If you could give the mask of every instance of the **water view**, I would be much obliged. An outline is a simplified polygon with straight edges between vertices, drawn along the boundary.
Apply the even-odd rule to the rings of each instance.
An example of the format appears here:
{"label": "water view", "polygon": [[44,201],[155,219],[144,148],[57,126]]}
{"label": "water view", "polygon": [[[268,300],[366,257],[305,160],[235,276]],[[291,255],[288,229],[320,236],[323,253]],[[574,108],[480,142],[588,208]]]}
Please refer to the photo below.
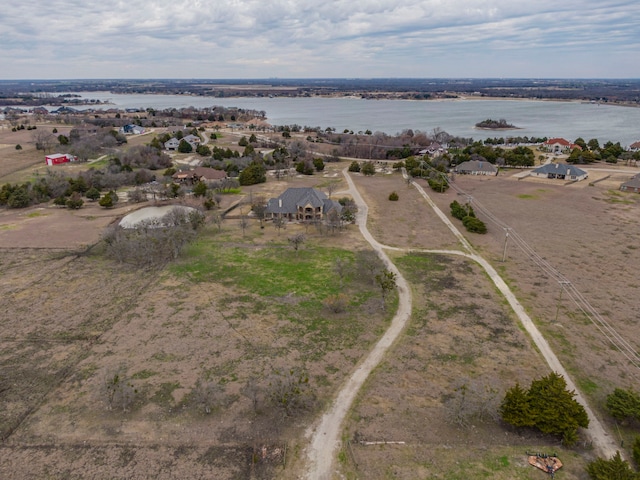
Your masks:
{"label": "water view", "polygon": [[[96,99],[111,102],[99,108],[153,108],[158,109],[192,107],[202,108],[214,106],[235,107],[266,111],[268,121],[274,125],[291,125],[333,127],[338,131],[349,129],[355,132],[369,130],[393,134],[409,129],[431,132],[434,128],[440,128],[453,135],[478,139],[496,136],[508,136],[563,137],[573,141],[579,136],[587,140],[595,137],[601,142],[618,141],[625,147],[640,139],[640,109],[591,103],[523,100],[487,100],[477,99],[430,101],[392,100],[365,100],[357,98],[345,98],[301,97],[291,98],[277,97],[227,98],[173,95],[126,95],[107,92],[81,92],[82,98]],[[487,131],[474,128],[475,123],[489,118],[496,119],[503,118],[520,129],[504,131]]]}

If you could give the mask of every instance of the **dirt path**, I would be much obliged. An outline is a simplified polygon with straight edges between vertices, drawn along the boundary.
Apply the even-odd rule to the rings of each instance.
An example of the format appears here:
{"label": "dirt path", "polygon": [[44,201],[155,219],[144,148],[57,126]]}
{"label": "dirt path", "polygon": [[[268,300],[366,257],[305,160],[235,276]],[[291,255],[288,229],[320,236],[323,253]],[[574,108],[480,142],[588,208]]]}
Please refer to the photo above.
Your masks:
{"label": "dirt path", "polygon": [[[364,238],[368,241],[384,262],[387,268],[396,274],[399,297],[399,307],[389,328],[370,353],[360,364],[345,383],[330,408],[322,417],[316,427],[306,434],[311,439],[307,452],[308,466],[306,476],[309,480],[330,480],[332,476],[335,454],[338,449],[342,424],[358,392],[373,369],[379,364],[387,350],[400,335],[411,315],[412,303],[411,292],[406,281],[385,253],[384,249],[405,251],[401,249],[382,245],[373,238],[366,226],[368,208],[345,168],[343,172],[349,186],[349,191],[358,207],[357,222]],[[533,340],[551,369],[564,377],[569,390],[575,391],[577,401],[583,405],[590,421],[590,425],[586,432],[598,454],[606,458],[612,457],[618,449],[615,441],[599,421],[547,342],[510,289],[494,268],[484,258],[477,254],[465,238],[442,211],[434,203],[420,185],[412,183],[438,216],[448,227],[460,242],[466,251],[444,250],[424,250],[430,253],[461,255],[473,260],[482,266],[496,286],[504,296]]]}
{"label": "dirt path", "polygon": [[396,280],[399,296],[399,302],[398,309],[388,329],[369,354],[358,366],[343,386],[330,408],[322,417],[315,430],[307,432],[311,437],[311,441],[307,451],[308,465],[307,478],[311,480],[328,480],[332,478],[333,463],[339,444],[340,435],[343,421],[361,387],[371,372],[379,363],[388,349],[399,336],[411,315],[412,307],[412,301],[411,292],[405,279],[383,250],[383,246],[375,240],[366,227],[368,207],[357,190],[346,169],[343,172],[349,186],[349,192],[358,206],[357,223],[363,236],[371,245],[383,261],[388,269],[396,274]]}
{"label": "dirt path", "polygon": [[[588,404],[586,400],[564,368],[560,361],[513,293],[491,264],[478,254],[464,238],[460,232],[435,204],[421,186],[413,182],[415,187],[464,246],[467,252],[461,252],[449,251],[448,253],[462,255],[474,260],[483,268],[508,302],[518,317],[521,323],[533,340],[551,370],[563,376],[569,390],[575,391],[577,401],[582,404],[589,418],[589,426],[586,433],[592,442],[594,448],[598,454],[606,458],[612,457],[619,449],[615,440],[604,428]],[[433,253],[447,253],[447,252],[437,252]]]}

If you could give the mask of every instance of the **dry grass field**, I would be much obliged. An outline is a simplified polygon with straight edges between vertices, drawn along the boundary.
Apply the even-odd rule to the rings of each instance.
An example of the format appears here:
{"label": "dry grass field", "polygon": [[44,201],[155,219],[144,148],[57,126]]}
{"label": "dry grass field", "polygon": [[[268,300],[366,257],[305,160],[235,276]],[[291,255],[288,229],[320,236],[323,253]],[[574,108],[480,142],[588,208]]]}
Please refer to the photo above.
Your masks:
{"label": "dry grass field", "polygon": [[[211,223],[177,261],[161,269],[137,269],[105,259],[99,241],[104,228],[134,207],[126,205],[108,211],[89,203],[75,213],[45,205],[20,211],[0,210],[0,309],[5,313],[0,322],[0,478],[221,478],[299,478],[305,431],[385,328],[393,312],[394,298],[382,311],[378,290],[356,266],[356,251],[368,249],[354,225],[335,236],[293,224],[281,231],[253,220],[244,235],[237,219],[227,219],[220,229]],[[419,195],[397,174],[378,174],[372,177],[353,176],[369,207],[369,228],[383,244],[412,250],[391,254],[414,289],[414,314],[408,329],[367,383],[346,423],[339,465],[344,478],[536,479],[543,475],[525,464],[525,450],[557,451],[566,465],[557,478],[585,480],[584,464],[593,457],[588,445],[565,449],[552,438],[506,429],[491,414],[507,388],[548,373],[547,367],[486,275],[471,261],[455,256],[419,252],[423,249],[460,249],[460,245]],[[616,192],[617,175],[601,182],[564,185],[503,175],[490,178],[456,177],[457,185],[522,235],[537,252],[566,275],[601,313],[632,342],[638,342],[637,281],[640,196]],[[561,292],[521,251],[508,244],[506,263],[501,263],[505,232],[488,222],[489,234],[467,236],[480,253],[497,267],[602,417],[604,397],[615,387],[637,385],[637,376]],[[341,197],[343,164],[330,164],[323,175],[289,178],[243,189],[242,195],[224,196],[224,208],[243,199],[274,196],[290,186],[337,186],[334,198]],[[306,410],[286,418],[269,401],[270,388],[291,368],[305,369],[311,387]],[[12,136],[0,138],[0,182],[29,178],[42,157],[32,146],[16,153]],[[335,314],[324,309],[323,299],[342,292],[350,298],[346,312]],[[108,385],[118,375],[132,395],[110,405]],[[461,198],[452,191],[430,195],[448,215],[450,201]],[[301,251],[295,253],[286,240],[297,232],[307,235]],[[337,257],[354,266],[343,279],[334,267]],[[396,441],[405,444],[367,445],[362,442]],[[388,201],[391,191],[399,193],[399,202]],[[475,407],[477,416],[462,415]]]}

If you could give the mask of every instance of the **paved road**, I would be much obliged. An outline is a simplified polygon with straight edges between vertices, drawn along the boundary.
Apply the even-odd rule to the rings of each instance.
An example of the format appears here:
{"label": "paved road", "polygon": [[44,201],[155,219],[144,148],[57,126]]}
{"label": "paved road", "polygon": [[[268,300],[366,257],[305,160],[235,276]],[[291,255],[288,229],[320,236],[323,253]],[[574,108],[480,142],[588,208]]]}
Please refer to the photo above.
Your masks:
{"label": "paved road", "polygon": [[[358,207],[357,223],[364,238],[368,241],[384,262],[387,268],[396,274],[399,294],[399,307],[389,328],[373,349],[346,381],[329,409],[307,434],[311,438],[307,453],[308,464],[306,478],[310,480],[330,480],[333,476],[335,455],[339,447],[343,421],[360,389],[370,373],[379,363],[386,352],[400,335],[410,317],[412,305],[411,291],[406,281],[385,253],[383,249],[407,251],[406,250],[382,245],[373,238],[366,226],[368,208],[348,173],[346,168],[343,172],[349,186],[349,191]],[[459,241],[465,251],[449,250],[424,250],[425,252],[466,256],[476,262],[483,268],[506,299],[533,340],[551,369],[564,377],[568,388],[576,392],[576,400],[583,405],[590,421],[590,425],[586,432],[598,454],[606,458],[613,456],[618,449],[616,442],[598,420],[582,395],[542,335],[508,286],[491,265],[477,253],[448,217],[439,209],[420,185],[412,183],[439,217],[447,226]]]}

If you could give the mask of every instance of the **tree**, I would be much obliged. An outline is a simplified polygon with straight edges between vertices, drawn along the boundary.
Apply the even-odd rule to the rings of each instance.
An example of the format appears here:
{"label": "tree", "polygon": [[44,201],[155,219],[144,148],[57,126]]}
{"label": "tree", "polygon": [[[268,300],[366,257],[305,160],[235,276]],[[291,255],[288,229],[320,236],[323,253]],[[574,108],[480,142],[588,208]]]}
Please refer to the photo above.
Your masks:
{"label": "tree", "polygon": [[46,131],[40,130],[32,136],[34,142],[37,150],[42,150],[46,153],[52,149],[56,142],[56,137],[51,133]]}
{"label": "tree", "polygon": [[257,162],[253,162],[242,170],[238,177],[239,184],[245,186],[252,185],[266,182],[266,171],[265,166]]}
{"label": "tree", "polygon": [[86,191],[85,196],[88,200],[94,201],[98,200],[100,197],[100,192],[96,187],[92,187]]}
{"label": "tree", "polygon": [[391,201],[398,201],[399,199],[399,195],[396,193],[398,192],[392,191],[388,198]]}
{"label": "tree", "polygon": [[137,391],[133,385],[122,372],[117,372],[106,376],[104,384],[104,394],[108,410],[113,410],[113,408],[121,408],[123,412],[126,412],[131,406],[135,398]]}
{"label": "tree", "polygon": [[292,246],[294,250],[294,251],[298,252],[300,246],[304,243],[305,239],[305,238],[304,234],[297,234],[292,237],[288,237],[288,241]]}
{"label": "tree", "polygon": [[381,290],[382,302],[382,308],[385,309],[387,295],[396,287],[396,274],[388,269],[384,269],[382,272],[375,276],[376,283],[377,283]]}
{"label": "tree", "polygon": [[110,193],[106,193],[99,201],[99,205],[105,208],[111,208],[113,207],[115,203]]}
{"label": "tree", "polygon": [[242,136],[238,142],[238,145],[244,147],[245,147],[250,144],[249,143],[246,137],[247,136]]}
{"label": "tree", "polygon": [[181,139],[178,148],[178,152],[183,153],[190,153],[193,151],[193,147],[190,143],[183,139]]}
{"label": "tree", "polygon": [[206,195],[207,191],[207,184],[201,180],[194,185],[194,186],[192,191],[194,196],[197,197],[203,197]]}
{"label": "tree", "polygon": [[313,160],[313,164],[317,172],[323,171],[325,167],[324,162],[322,158],[314,158]]}
{"label": "tree", "polygon": [[73,192],[71,196],[66,202],[66,207],[70,209],[80,209],[82,206],[84,202],[81,197],[81,196],[80,192]]}
{"label": "tree", "polygon": [[479,219],[474,216],[469,215],[463,218],[462,222],[467,231],[474,233],[485,234],[487,233],[487,229],[486,224]]}
{"label": "tree", "polygon": [[223,403],[224,391],[223,387],[216,383],[203,381],[198,379],[194,388],[192,391],[191,399],[196,406],[202,409],[203,413],[208,415],[217,407]]}
{"label": "tree", "polygon": [[352,161],[348,169],[349,172],[360,172],[361,170],[360,163],[356,161]]}
{"label": "tree", "polygon": [[364,162],[361,169],[361,173],[362,173],[367,176],[370,176],[375,174],[375,167],[373,163],[374,162]]}
{"label": "tree", "polygon": [[281,411],[286,418],[295,414],[310,407],[313,401],[313,396],[309,388],[309,377],[306,372],[295,369],[291,369],[287,371],[275,371],[272,376],[269,386],[269,398],[272,404]]}
{"label": "tree", "polygon": [[625,422],[633,418],[640,421],[640,395],[630,389],[622,389],[616,388],[612,393],[607,396],[606,401],[606,406],[610,414],[617,420],[621,422]]}
{"label": "tree", "polygon": [[517,427],[529,427],[534,426],[535,420],[529,402],[528,392],[521,387],[518,382],[516,385],[507,391],[504,399],[500,407],[500,411],[501,417],[505,422]]}
{"label": "tree", "polygon": [[[509,390],[505,396],[500,408],[502,419],[509,424],[516,426],[529,426],[534,427],[546,434],[561,435],[564,443],[571,446],[577,439],[577,431],[578,427],[588,428],[589,420],[584,407],[575,400],[575,392],[567,390],[564,378],[553,372],[547,376],[532,381],[530,388],[525,392],[524,399],[519,385]],[[526,405],[522,404],[526,399]]]}
{"label": "tree", "polygon": [[20,144],[16,144],[15,149],[18,150],[22,150],[22,146]]}
{"label": "tree", "polygon": [[636,480],[640,479],[640,475],[634,472],[627,461],[622,460],[619,451],[609,460],[598,458],[587,465],[587,471],[591,480]]}

